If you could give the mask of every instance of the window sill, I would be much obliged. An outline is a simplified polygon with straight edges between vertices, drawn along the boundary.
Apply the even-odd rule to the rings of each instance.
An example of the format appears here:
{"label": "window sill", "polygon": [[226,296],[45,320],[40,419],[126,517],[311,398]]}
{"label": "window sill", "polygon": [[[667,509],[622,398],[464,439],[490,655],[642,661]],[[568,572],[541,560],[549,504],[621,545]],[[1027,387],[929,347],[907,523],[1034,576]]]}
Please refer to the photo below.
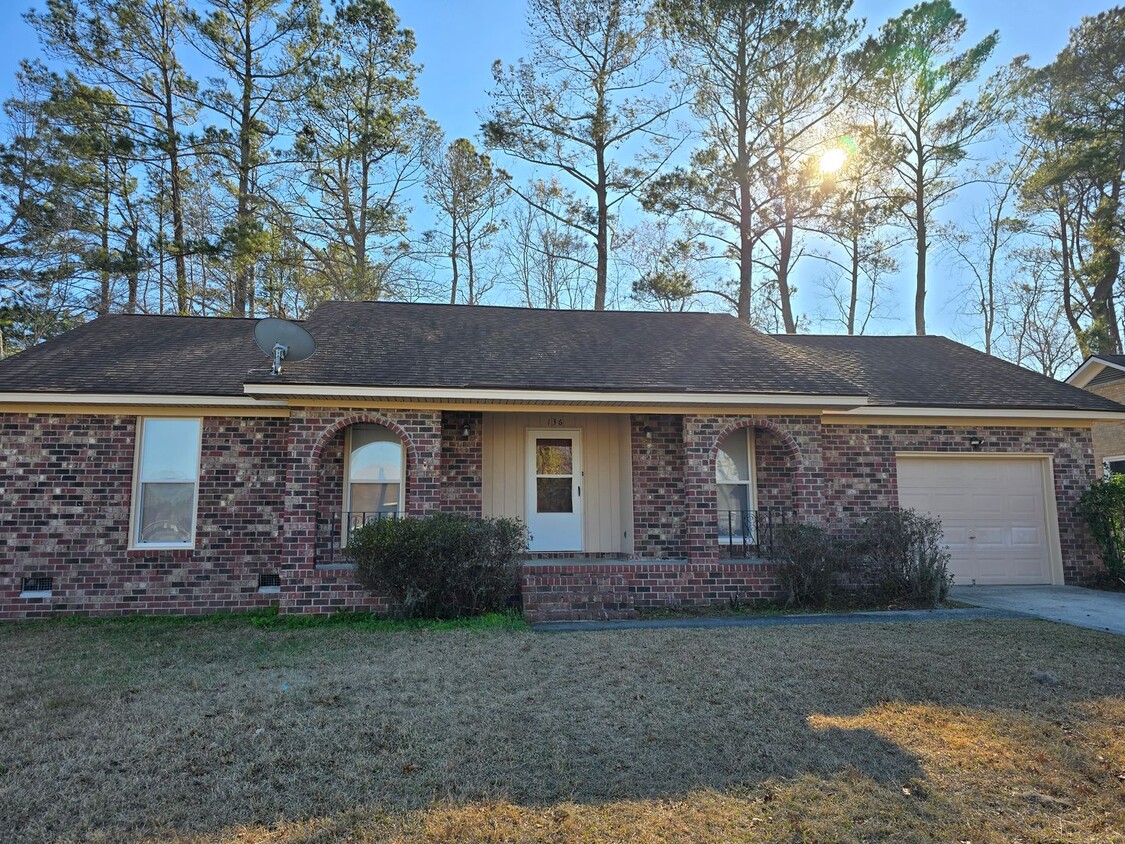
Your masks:
{"label": "window sill", "polygon": [[262,586],[257,589],[259,594],[279,594],[281,590],[279,586]]}
{"label": "window sill", "polygon": [[335,563],[333,564],[319,564],[314,566],[314,570],[319,571],[343,571],[354,570],[356,567],[354,563]]}
{"label": "window sill", "polygon": [[50,599],[53,595],[53,591],[22,591],[19,596],[20,599]]}

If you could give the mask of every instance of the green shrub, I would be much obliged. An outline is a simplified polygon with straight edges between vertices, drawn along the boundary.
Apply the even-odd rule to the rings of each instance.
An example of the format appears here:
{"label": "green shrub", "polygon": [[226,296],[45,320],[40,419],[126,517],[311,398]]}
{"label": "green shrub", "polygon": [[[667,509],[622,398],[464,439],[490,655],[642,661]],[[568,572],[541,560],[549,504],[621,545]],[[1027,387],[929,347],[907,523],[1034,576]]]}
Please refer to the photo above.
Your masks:
{"label": "green shrub", "polygon": [[933,607],[945,600],[953,579],[948,570],[950,555],[944,544],[942,526],[938,518],[908,509],[889,508],[870,515],[859,527],[860,538],[856,546],[863,558],[863,576],[878,601]]}
{"label": "green shrub", "polygon": [[1114,474],[1107,478],[1094,481],[1082,495],[1078,504],[1078,512],[1087,523],[1101,551],[1103,561],[1110,576],[1125,583],[1125,475]]}
{"label": "green shrub", "polygon": [[832,597],[832,589],[839,561],[836,544],[823,528],[814,525],[786,524],[776,529],[775,540],[775,552],[780,565],[780,578],[788,593],[785,606],[798,606],[810,608],[820,608],[826,606]]}
{"label": "green shrub", "polygon": [[498,518],[484,519],[452,514],[438,514],[422,518],[385,519],[368,523],[355,531],[347,549],[356,566],[356,580],[371,591],[388,597],[393,615],[400,618],[452,619],[505,610],[518,591],[519,565],[526,546],[526,529],[516,520]]}

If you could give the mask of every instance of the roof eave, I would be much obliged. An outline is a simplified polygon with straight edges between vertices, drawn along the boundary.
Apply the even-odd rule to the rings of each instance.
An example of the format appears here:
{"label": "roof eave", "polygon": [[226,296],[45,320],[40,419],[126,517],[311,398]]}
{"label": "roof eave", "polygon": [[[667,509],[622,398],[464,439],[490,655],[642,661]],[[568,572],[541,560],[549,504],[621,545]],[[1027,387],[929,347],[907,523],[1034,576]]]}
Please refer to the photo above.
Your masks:
{"label": "roof eave", "polygon": [[1125,421],[1125,409],[1120,411],[1087,409],[1070,407],[932,406],[881,404],[847,410],[830,409],[825,411],[825,416],[842,417],[936,417],[959,418],[1031,419],[1084,421],[1097,420]]}
{"label": "roof eave", "polygon": [[844,409],[866,406],[869,400],[866,395],[853,395],[755,392],[751,393],[688,391],[547,390],[541,389],[439,387],[293,384],[280,381],[273,383],[248,383],[243,386],[246,394],[252,396],[318,399],[383,399],[399,401],[413,399],[431,402],[440,400],[506,403],[538,403],[568,405],[586,404],[694,406],[704,405],[727,406],[783,406],[834,407]]}
{"label": "roof eave", "polygon": [[1085,388],[1103,369],[1108,368],[1115,369],[1125,373],[1125,366],[1106,360],[1096,355],[1092,355],[1085,360],[1072,374],[1065,379],[1065,383],[1081,388]]}

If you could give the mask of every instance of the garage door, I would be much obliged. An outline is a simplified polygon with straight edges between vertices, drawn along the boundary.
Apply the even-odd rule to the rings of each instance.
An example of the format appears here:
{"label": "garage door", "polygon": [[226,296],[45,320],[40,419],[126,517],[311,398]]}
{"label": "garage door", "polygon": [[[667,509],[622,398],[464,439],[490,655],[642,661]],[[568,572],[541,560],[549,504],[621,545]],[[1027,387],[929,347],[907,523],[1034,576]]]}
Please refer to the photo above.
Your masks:
{"label": "garage door", "polygon": [[1048,462],[1038,459],[1015,459],[944,457],[922,458],[899,455],[897,463],[900,506],[938,515],[942,522],[956,584],[1035,584],[1052,582],[1050,546],[1043,475]]}

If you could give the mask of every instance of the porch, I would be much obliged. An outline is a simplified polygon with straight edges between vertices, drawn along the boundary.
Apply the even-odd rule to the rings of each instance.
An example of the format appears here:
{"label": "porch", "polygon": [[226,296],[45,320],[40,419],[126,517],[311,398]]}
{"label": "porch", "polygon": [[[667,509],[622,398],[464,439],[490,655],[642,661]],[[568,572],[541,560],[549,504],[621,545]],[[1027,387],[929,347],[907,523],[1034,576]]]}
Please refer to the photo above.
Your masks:
{"label": "porch", "polygon": [[[316,495],[313,554],[316,567],[347,565],[347,540],[356,527],[374,519],[437,511],[517,519],[529,527],[528,559],[600,562],[769,559],[773,556],[778,527],[795,519],[800,460],[792,439],[771,420],[745,418],[715,434],[704,458],[706,477],[692,476],[698,444],[684,416],[671,414],[442,411],[440,434],[432,444],[436,466],[427,463],[407,434],[374,418],[339,427],[322,445],[315,467]],[[434,501],[419,507],[415,478],[428,468],[439,480]]]}

